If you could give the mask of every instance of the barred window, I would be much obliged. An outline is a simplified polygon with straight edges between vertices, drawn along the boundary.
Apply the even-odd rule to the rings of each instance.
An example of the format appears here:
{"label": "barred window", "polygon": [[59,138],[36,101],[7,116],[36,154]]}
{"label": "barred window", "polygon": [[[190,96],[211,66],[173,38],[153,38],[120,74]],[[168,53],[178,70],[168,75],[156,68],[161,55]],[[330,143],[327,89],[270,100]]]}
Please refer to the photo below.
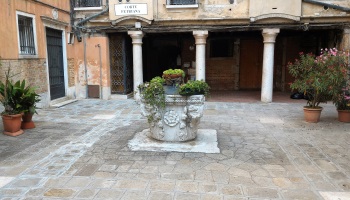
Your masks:
{"label": "barred window", "polygon": [[74,4],[75,8],[84,7],[101,7],[102,5],[101,0],[75,0],[75,3]]}
{"label": "barred window", "polygon": [[190,5],[197,4],[197,0],[167,0],[167,4],[170,5]]}
{"label": "barred window", "polygon": [[33,18],[20,15],[18,15],[18,28],[19,42],[20,54],[33,55],[37,54],[36,53],[34,36],[33,23]]}

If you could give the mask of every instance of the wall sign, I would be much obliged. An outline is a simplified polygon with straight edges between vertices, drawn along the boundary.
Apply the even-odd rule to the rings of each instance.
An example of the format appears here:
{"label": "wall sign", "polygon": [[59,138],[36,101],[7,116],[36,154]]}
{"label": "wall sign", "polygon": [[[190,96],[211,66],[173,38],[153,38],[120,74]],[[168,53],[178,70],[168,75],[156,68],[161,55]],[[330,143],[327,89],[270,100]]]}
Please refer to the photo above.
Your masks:
{"label": "wall sign", "polygon": [[115,7],[115,15],[147,15],[147,9],[148,11],[147,4],[116,4]]}

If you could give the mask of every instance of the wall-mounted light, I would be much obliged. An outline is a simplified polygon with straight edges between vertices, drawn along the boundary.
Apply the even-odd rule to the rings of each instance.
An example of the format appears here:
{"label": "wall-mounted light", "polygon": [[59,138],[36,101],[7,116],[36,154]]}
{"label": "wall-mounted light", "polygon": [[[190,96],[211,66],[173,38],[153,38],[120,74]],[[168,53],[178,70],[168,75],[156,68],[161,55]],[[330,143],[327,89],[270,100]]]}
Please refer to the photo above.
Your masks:
{"label": "wall-mounted light", "polygon": [[190,51],[193,51],[195,49],[194,45],[190,45],[189,48]]}
{"label": "wall-mounted light", "polygon": [[69,44],[73,44],[74,42],[74,33],[70,32],[68,32],[67,35],[67,43]]}

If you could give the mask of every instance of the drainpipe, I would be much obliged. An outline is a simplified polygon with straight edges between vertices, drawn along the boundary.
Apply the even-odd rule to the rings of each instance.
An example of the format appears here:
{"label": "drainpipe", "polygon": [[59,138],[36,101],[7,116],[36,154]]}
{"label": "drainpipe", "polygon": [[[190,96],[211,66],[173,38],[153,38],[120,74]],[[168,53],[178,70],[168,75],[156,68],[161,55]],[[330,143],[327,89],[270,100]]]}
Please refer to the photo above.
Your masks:
{"label": "drainpipe", "polygon": [[88,73],[87,69],[87,65],[86,50],[86,39],[84,36],[83,40],[84,50],[84,67],[85,73],[86,89],[86,98],[88,98],[88,78],[87,71]]}
{"label": "drainpipe", "polygon": [[315,0],[303,0],[304,2],[314,4],[325,6],[327,6],[327,7],[343,11],[348,12],[350,12],[350,8],[348,8],[332,4],[320,2]]}
{"label": "drainpipe", "polygon": [[102,93],[103,95],[102,90],[102,67],[101,52],[101,48],[100,44],[96,44],[98,45],[94,46],[99,48],[99,55],[100,69],[100,99],[103,99]]}

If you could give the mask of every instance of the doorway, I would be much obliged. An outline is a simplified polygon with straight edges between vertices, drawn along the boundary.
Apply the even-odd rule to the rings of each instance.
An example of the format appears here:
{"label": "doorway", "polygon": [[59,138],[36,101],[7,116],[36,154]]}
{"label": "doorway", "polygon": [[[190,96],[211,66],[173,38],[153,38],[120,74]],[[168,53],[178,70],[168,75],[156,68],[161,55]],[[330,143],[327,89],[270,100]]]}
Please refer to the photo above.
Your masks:
{"label": "doorway", "polygon": [[62,35],[62,31],[49,28],[46,28],[46,35],[48,59],[49,82],[50,88],[50,92],[51,100],[57,99],[65,96],[65,88],[64,67],[63,56]]}

